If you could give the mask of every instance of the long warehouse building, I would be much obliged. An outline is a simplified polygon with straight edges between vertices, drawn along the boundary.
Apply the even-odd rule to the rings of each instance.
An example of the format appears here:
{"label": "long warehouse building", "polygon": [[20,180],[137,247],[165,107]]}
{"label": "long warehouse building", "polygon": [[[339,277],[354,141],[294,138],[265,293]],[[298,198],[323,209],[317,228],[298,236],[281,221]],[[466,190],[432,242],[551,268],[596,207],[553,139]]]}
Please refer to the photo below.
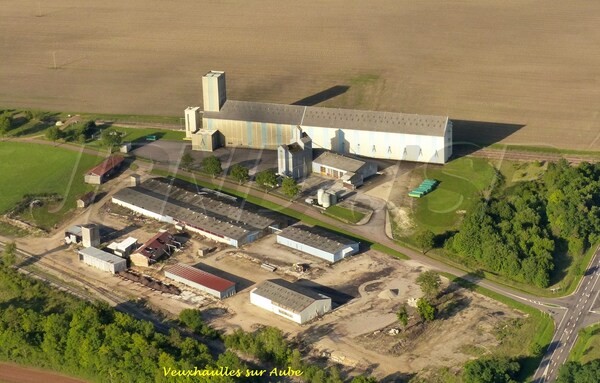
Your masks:
{"label": "long warehouse building", "polygon": [[310,227],[303,225],[294,225],[286,228],[277,234],[277,243],[303,252],[326,260],[333,263],[358,252],[360,244],[359,243],[327,230],[317,227]]}
{"label": "long warehouse building", "polygon": [[250,211],[245,207],[238,206],[236,198],[222,193],[204,189],[199,192],[193,192],[157,179],[150,179],[135,187],[125,188],[116,193],[112,198],[113,203],[127,208],[139,214],[164,222],[181,226],[186,229],[200,234],[210,239],[237,247],[254,241],[269,233],[278,226],[274,219]]}
{"label": "long warehouse building", "polygon": [[233,147],[241,147],[276,150],[280,146],[298,142],[305,132],[312,140],[312,148],[317,149],[324,149],[343,154],[347,153],[365,157],[441,164],[447,162],[452,153],[452,123],[447,116],[438,116],[304,106],[229,100],[226,96],[225,71],[211,71],[203,77],[204,110],[201,116],[200,107],[189,107],[185,110],[186,132],[187,138],[192,140],[192,147],[196,150],[211,151],[220,146]]}

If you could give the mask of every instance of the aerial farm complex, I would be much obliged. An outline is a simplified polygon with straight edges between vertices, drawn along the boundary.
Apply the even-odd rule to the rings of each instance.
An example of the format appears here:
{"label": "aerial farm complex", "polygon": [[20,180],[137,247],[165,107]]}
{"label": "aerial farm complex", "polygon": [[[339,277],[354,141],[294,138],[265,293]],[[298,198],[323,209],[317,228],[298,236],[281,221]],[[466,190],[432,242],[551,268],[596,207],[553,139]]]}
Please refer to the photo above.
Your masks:
{"label": "aerial farm complex", "polygon": [[[282,152],[296,151],[305,159],[304,149],[323,149],[342,154],[348,154],[372,158],[410,161],[442,164],[448,161],[452,153],[452,124],[447,116],[436,116],[291,105],[228,100],[226,93],[226,82],[225,71],[211,71],[202,78],[204,105],[203,111],[198,107],[188,107],[185,111],[186,137],[192,139],[193,150],[212,151],[219,147],[240,147],[277,150],[283,146]],[[301,174],[305,171],[296,172],[284,167],[289,176]]]}

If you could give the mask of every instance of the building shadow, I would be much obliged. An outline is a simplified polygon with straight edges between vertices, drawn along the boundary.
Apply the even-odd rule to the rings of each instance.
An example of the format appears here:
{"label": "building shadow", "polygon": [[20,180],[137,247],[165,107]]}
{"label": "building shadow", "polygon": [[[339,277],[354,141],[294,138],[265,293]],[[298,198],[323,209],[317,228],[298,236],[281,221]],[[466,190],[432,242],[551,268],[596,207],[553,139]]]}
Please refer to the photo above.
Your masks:
{"label": "building shadow", "polygon": [[299,279],[296,283],[299,285],[307,288],[318,293],[328,296],[332,299],[332,304],[333,308],[336,308],[347,303],[354,298],[353,296],[327,286],[322,285],[310,280],[304,279]]}
{"label": "building shadow", "polygon": [[382,383],[399,383],[410,382],[416,375],[416,373],[409,373],[397,372],[387,376],[381,380],[379,381]]}
{"label": "building shadow", "polygon": [[140,228],[140,226],[136,224],[129,225],[121,229],[117,230],[108,226],[102,224],[98,224],[99,228],[100,236],[102,242],[108,242],[113,241],[130,233]]}
{"label": "building shadow", "polygon": [[327,89],[292,103],[292,105],[307,106],[313,106],[333,98],[338,96],[347,92],[350,86],[344,85],[336,85]]}
{"label": "building shadow", "polygon": [[501,141],[510,136],[525,126],[522,124],[514,124],[491,122],[464,120],[456,120],[452,119],[453,129],[453,158],[457,158],[468,155],[480,149]]}
{"label": "building shadow", "polygon": [[204,263],[196,263],[194,267],[232,282],[236,282],[236,292],[238,293],[254,285],[256,282],[227,272],[217,268],[208,265]]}

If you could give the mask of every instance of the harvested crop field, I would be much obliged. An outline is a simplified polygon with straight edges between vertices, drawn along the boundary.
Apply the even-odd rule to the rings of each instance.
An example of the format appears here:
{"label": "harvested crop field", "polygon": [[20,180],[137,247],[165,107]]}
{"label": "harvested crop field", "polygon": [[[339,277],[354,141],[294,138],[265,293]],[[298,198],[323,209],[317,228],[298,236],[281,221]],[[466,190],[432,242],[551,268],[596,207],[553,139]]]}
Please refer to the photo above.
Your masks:
{"label": "harvested crop field", "polygon": [[318,1],[211,2],[146,0],[87,2],[60,0],[49,2],[8,0],[0,2],[0,42],[5,53],[0,63],[0,106],[116,113],[181,115],[184,107],[201,103],[201,74],[213,68],[228,72],[228,96],[237,99],[292,103],[331,88],[332,95],[348,85],[348,91],[323,103],[328,106],[352,107],[413,113],[446,114],[456,120],[493,122],[497,125],[458,122],[454,140],[545,145],[576,149],[600,149],[600,122],[597,109],[600,99],[597,81],[600,76],[600,51],[594,49],[600,42],[600,3],[591,1],[551,2],[513,0],[459,1],[435,1],[383,0],[374,2]]}

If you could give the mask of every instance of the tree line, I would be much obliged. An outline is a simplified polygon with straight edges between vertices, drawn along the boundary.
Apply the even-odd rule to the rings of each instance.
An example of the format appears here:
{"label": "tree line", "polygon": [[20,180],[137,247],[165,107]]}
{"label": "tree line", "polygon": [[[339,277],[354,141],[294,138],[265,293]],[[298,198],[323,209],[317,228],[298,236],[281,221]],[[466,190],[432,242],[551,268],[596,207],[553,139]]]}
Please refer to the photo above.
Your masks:
{"label": "tree line", "polygon": [[[300,354],[285,339],[280,330],[273,328],[266,328],[254,334],[237,330],[232,336],[224,336],[204,323],[199,310],[182,310],[177,323],[202,337],[193,337],[174,326],[167,334],[159,333],[151,322],[138,320],[127,314],[120,312],[101,302],[90,303],[53,289],[43,282],[23,276],[11,267],[16,261],[14,244],[7,244],[0,265],[0,360],[9,361],[57,371],[84,378],[93,382],[209,382],[214,383],[259,382],[261,378],[220,376],[205,377],[197,376],[167,376],[164,369],[183,370],[230,368],[230,370],[260,368],[241,359],[234,350],[254,355],[262,362],[269,362],[285,368],[291,363],[303,370],[307,382],[320,383],[333,383],[342,382],[337,370],[329,371],[303,362]],[[224,339],[227,350],[214,358],[207,346],[206,341]],[[370,378],[359,377],[353,383],[373,383],[377,381]]]}
{"label": "tree line", "polygon": [[541,179],[536,181],[522,182],[488,199],[481,199],[467,215],[461,224],[457,233],[445,243],[445,248],[458,256],[470,267],[486,269],[514,280],[544,288],[549,285],[551,274],[556,265],[556,255],[562,251],[567,251],[569,255],[576,258],[580,256],[592,245],[600,241],[600,164],[591,164],[584,162],[576,167],[571,166],[563,159],[556,163],[551,163]]}

